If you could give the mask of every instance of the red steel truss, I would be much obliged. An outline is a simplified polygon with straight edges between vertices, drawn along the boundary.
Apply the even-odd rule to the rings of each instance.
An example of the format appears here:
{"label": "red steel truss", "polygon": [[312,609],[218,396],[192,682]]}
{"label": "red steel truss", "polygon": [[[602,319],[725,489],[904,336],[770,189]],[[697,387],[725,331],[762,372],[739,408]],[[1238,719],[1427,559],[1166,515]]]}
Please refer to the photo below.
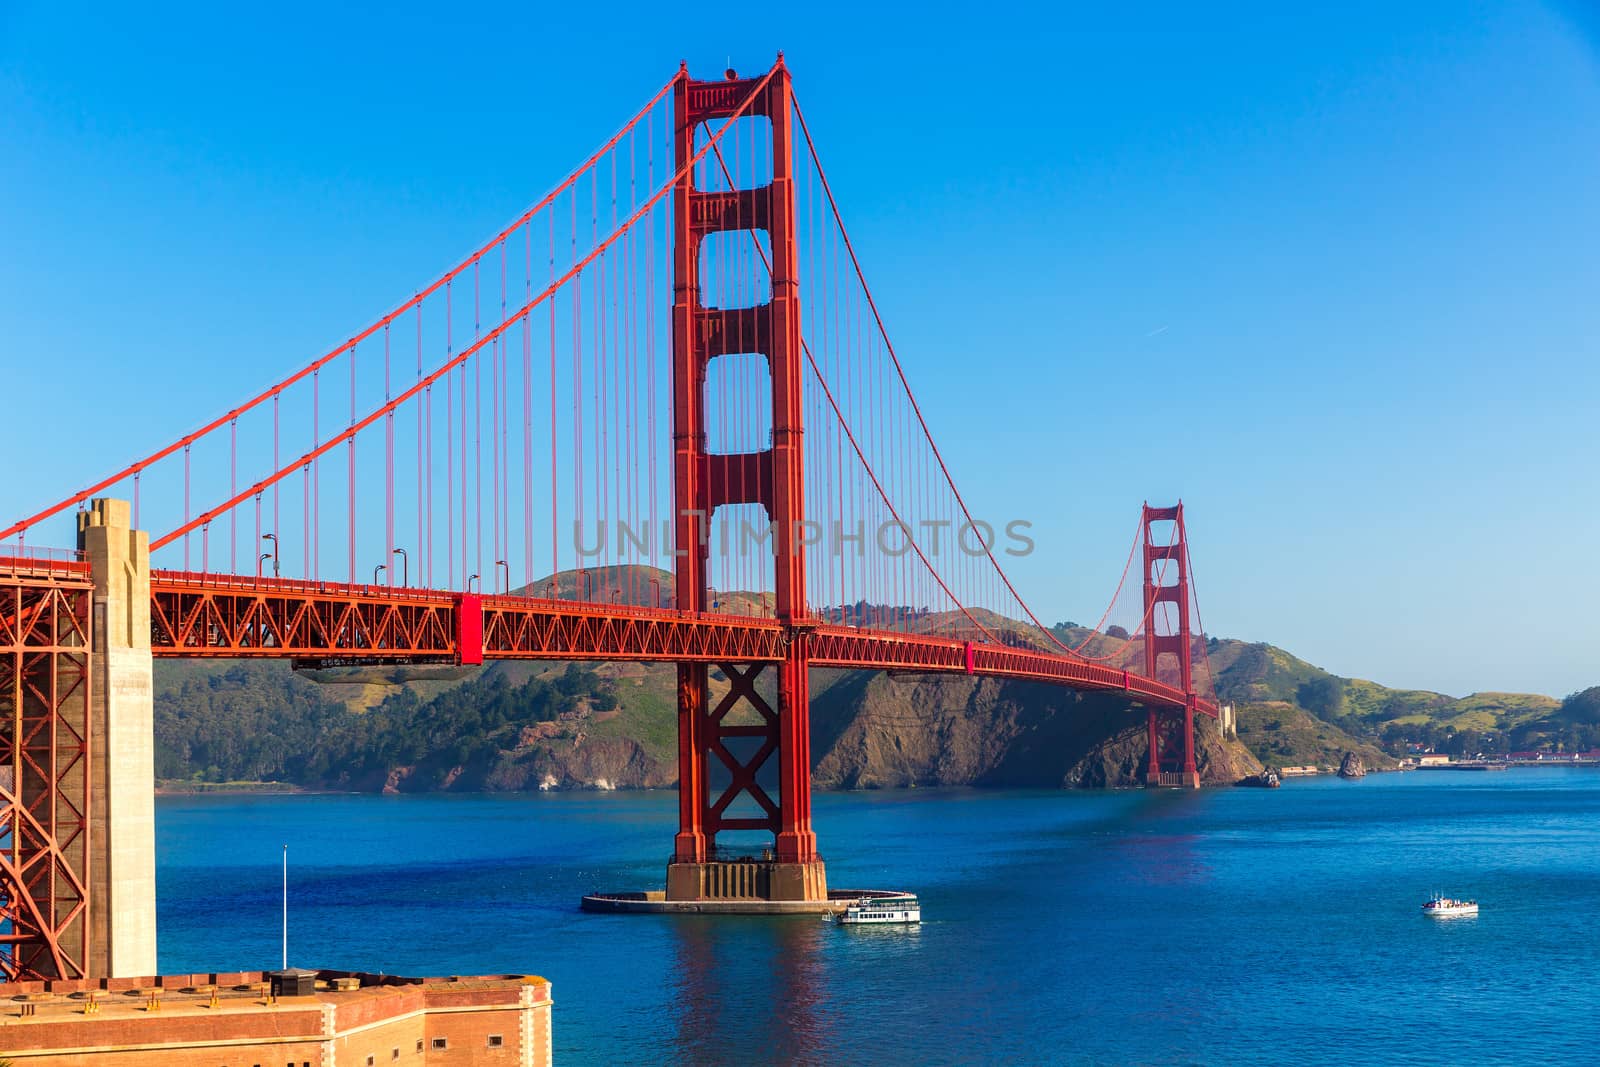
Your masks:
{"label": "red steel truss", "polygon": [[454,661],[458,651],[459,597],[422,591],[370,587],[273,579],[256,579],[170,571],[152,572],[152,650],[156,656],[213,657],[267,657],[325,661],[349,658],[370,661]]}
{"label": "red steel truss", "polygon": [[152,649],[157,657],[278,658],[320,663],[444,662],[478,664],[485,659],[618,659],[648,661],[747,662],[782,659],[783,629],[775,620],[709,615],[695,617],[673,611],[573,601],[437,592],[424,590],[159,571],[152,571]]}
{"label": "red steel truss", "polygon": [[0,560],[0,980],[86,976],[89,959],[89,904],[91,751],[89,722],[92,636],[90,582],[84,564],[37,565],[23,560]]}
{"label": "red steel truss", "polygon": [[484,657],[499,659],[613,659],[707,663],[776,661],[781,658],[785,632],[775,620],[708,615],[697,618],[679,613],[575,602],[526,600],[506,597],[484,599]]}
{"label": "red steel truss", "polygon": [[[781,807],[756,778],[765,761],[780,750],[782,743],[779,712],[757,689],[757,682],[768,665],[757,663],[744,668],[731,664],[720,667],[730,685],[727,693],[707,715],[703,727],[704,750],[716,758],[729,775],[728,785],[713,799],[709,794],[709,774],[703,768],[699,802],[703,807],[701,819],[709,844],[721,830],[762,830],[777,835],[781,830]],[[732,805],[743,796],[753,801],[760,815],[729,814]],[[730,713],[741,710],[748,712],[730,722]],[[741,756],[746,746],[737,742],[746,739],[753,742]]]}

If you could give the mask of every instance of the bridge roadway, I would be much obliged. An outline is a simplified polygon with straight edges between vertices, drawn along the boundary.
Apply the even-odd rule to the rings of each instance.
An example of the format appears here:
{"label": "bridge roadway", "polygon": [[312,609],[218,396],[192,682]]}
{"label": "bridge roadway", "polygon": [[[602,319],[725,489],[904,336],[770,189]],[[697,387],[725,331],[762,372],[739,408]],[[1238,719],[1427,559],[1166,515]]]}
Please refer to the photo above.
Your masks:
{"label": "bridge roadway", "polygon": [[728,663],[780,662],[793,635],[804,634],[811,666],[976,675],[1042,682],[1081,690],[1121,692],[1153,708],[1180,709],[1192,698],[1196,713],[1217,717],[1216,704],[1131,672],[1063,655],[1008,645],[828,624],[785,626],[776,619],[563,600],[165,570],[151,570],[152,653],[159,658],[286,658],[317,666],[386,663],[482,663],[486,659],[607,660]]}

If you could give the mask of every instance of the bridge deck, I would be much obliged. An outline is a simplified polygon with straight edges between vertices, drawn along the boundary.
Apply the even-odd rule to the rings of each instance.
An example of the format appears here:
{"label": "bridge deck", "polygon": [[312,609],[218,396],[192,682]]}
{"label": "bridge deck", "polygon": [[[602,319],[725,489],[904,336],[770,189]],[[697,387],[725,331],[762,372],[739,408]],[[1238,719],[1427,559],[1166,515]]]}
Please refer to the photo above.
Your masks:
{"label": "bridge deck", "polygon": [[[829,625],[787,628],[776,619],[514,596],[485,596],[414,589],[157,570],[152,573],[152,648],[157,657],[286,658],[322,664],[393,662],[481,663],[485,659],[622,660],[653,662],[778,662],[794,634],[805,634],[813,666],[963,674],[1035,681],[1085,690],[1122,692],[1155,707],[1183,707],[1187,698],[1181,690],[1121,669],[1040,650],[927,635]],[[1197,700],[1195,710],[1215,717],[1215,705]]]}

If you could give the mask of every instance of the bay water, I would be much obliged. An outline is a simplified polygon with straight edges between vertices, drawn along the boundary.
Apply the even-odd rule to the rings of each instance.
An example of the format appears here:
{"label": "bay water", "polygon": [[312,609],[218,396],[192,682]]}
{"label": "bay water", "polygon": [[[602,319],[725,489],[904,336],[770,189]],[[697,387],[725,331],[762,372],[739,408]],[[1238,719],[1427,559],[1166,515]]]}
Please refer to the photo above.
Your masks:
{"label": "bay water", "polygon": [[[333,795],[160,797],[157,807],[160,966],[165,973],[271,968],[279,964],[281,847],[289,844],[289,964],[417,975],[536,973],[552,980],[557,1063],[907,1063],[1220,1064],[1288,1058],[1300,1063],[1600,1063],[1600,769],[1540,768],[1493,773],[1432,772],[1288,781],[1284,788],[1101,793],[944,790],[817,794],[814,816],[832,887],[911,889],[924,901],[921,927],[842,928],[813,918],[591,915],[577,909],[584,892],[661,887],[677,806],[674,792],[385,797]],[[1436,889],[1482,902],[1477,919],[1426,920],[1418,905]]]}

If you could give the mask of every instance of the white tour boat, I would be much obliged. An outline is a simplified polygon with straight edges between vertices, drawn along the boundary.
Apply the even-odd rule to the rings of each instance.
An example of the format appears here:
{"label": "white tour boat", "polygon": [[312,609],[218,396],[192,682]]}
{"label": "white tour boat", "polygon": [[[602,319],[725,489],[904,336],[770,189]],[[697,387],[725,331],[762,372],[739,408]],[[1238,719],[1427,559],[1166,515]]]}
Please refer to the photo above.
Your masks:
{"label": "white tour boat", "polygon": [[1462,900],[1446,897],[1441,894],[1437,894],[1421,906],[1424,914],[1430,917],[1474,916],[1478,914],[1478,903],[1473,900]]}
{"label": "white tour boat", "polygon": [[915,924],[921,921],[920,904],[915,895],[900,894],[891,896],[861,898],[849,903],[844,912],[835,917],[830,914],[824,917],[842,924]]}

